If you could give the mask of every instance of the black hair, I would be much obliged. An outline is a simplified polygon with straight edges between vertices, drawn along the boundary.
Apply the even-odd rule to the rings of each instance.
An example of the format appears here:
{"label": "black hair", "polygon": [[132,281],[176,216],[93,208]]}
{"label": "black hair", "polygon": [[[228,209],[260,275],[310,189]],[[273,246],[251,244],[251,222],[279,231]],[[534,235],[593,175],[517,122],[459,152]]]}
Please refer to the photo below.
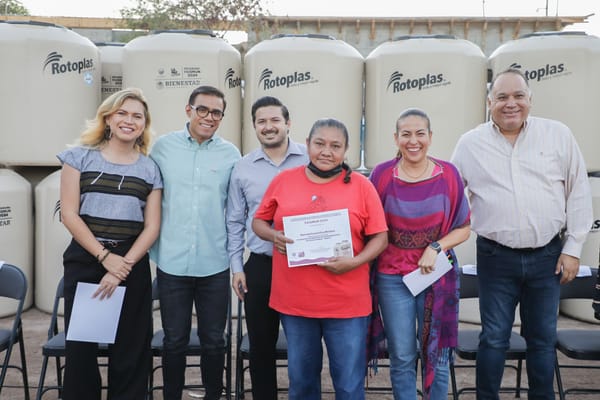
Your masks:
{"label": "black hair", "polygon": [[283,116],[286,123],[289,121],[289,110],[278,98],[270,96],[263,96],[254,102],[251,108],[251,115],[253,124],[255,123],[256,115],[256,111],[260,108],[270,106],[275,106],[280,107]]}
{"label": "black hair", "polygon": [[[340,130],[343,134],[345,141],[345,149],[347,149],[349,144],[349,136],[348,131],[344,123],[336,119],[332,118],[322,118],[315,121],[310,130],[308,137],[308,141],[310,142],[314,134],[318,129],[326,127],[333,128]],[[345,171],[343,182],[345,183],[349,183],[351,179],[352,170],[349,165],[344,162],[342,162],[341,166]]]}
{"label": "black hair", "polygon": [[415,116],[423,118],[427,123],[427,128],[431,133],[431,123],[430,119],[428,115],[424,110],[417,108],[408,108],[401,112],[401,113],[396,122],[396,132],[398,132],[398,126],[400,121],[410,116]]}
{"label": "black hair", "polygon": [[197,96],[201,94],[206,95],[213,96],[217,97],[221,99],[223,103],[223,113],[226,108],[226,102],[224,93],[220,90],[215,87],[207,85],[203,85],[198,87],[193,90],[189,97],[188,105],[193,105]]}
{"label": "black hair", "polygon": [[516,68],[509,68],[502,71],[495,75],[490,84],[488,92],[488,98],[491,98],[492,91],[497,80],[500,76],[507,74],[513,74],[522,77],[526,85],[529,92],[530,92],[530,90],[529,81],[527,77],[520,69]]}

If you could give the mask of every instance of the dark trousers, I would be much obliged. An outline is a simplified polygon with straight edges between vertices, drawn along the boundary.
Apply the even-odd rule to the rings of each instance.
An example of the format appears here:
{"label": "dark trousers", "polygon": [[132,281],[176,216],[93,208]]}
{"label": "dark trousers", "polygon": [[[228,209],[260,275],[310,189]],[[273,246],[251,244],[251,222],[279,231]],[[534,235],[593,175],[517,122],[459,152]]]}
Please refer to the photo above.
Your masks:
{"label": "dark trousers", "polygon": [[223,390],[223,377],[226,347],[224,335],[227,319],[227,311],[230,298],[229,269],[211,276],[203,277],[177,276],[166,273],[158,267],[157,275],[162,325],[164,332],[163,379],[164,385],[163,394],[164,400],[181,400],[185,380],[186,358],[185,352],[189,341],[191,327],[192,305],[196,306],[197,328],[201,346],[201,369],[202,381],[205,388],[205,400],[215,400],[220,398]]}
{"label": "dark trousers", "polygon": [[245,295],[244,303],[246,316],[246,322],[250,346],[250,370],[253,399],[270,400],[277,400],[276,347],[279,331],[279,313],[269,307],[269,302],[272,273],[272,260],[270,256],[252,253],[244,266],[248,291]]}
{"label": "dark trousers", "polygon": [[[125,295],[116,335],[115,343],[109,346],[108,377],[108,399],[113,400],[141,400],[146,398],[148,377],[151,361],[150,341],[152,336],[151,279],[149,260],[146,256],[133,267],[127,279],[120,285],[126,287]],[[97,357],[97,343],[67,341],[63,400],[100,400],[102,386]],[[98,283],[106,272],[94,257],[73,240],[64,253],[65,324],[68,329],[77,282]],[[110,249],[113,253],[124,255],[133,243],[129,242]]]}
{"label": "dark trousers", "polygon": [[476,363],[477,400],[497,400],[504,369],[505,359],[515,314],[515,307],[519,304],[524,337],[527,344],[526,363],[529,387],[528,400],[553,400],[555,396],[553,390],[557,320],[560,291],[560,276],[555,274],[556,265],[562,249],[562,243],[558,236],[545,246],[535,249],[512,249],[480,236],[477,240],[477,271],[479,280],[479,301],[482,329]]}

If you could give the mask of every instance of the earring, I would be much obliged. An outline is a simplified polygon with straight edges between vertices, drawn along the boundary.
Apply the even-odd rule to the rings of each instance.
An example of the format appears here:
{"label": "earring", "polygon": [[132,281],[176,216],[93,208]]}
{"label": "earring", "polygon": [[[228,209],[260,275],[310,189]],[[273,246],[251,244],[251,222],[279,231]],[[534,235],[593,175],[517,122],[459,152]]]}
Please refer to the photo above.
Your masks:
{"label": "earring", "polygon": [[112,132],[109,126],[107,125],[106,124],[104,131],[104,139],[106,140],[110,140],[112,137]]}

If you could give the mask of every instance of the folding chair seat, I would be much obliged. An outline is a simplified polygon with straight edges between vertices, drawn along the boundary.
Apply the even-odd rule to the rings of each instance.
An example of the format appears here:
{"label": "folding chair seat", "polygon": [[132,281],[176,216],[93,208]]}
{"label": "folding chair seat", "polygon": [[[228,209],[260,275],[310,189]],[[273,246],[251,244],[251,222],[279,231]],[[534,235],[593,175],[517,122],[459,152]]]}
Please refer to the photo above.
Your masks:
{"label": "folding chair seat", "polygon": [[[523,361],[526,357],[526,344],[525,340],[519,333],[512,331],[511,334],[509,348],[506,353],[506,360],[516,361],[516,365],[506,363],[505,368],[510,368],[516,370],[516,382],[514,387],[502,387],[500,391],[504,392],[508,391],[515,392],[515,397],[520,398],[521,386],[522,368]],[[458,336],[458,344],[455,350],[455,355],[460,358],[466,360],[476,360],[479,343],[479,335],[482,329],[459,329]],[[460,268],[460,299],[474,298],[478,298],[479,294],[477,276],[466,273]],[[450,364],[450,373],[452,394],[454,400],[458,400],[459,396],[464,393],[476,391],[476,386],[459,388],[458,390],[456,379],[456,368],[474,368],[476,364],[458,365],[454,362]]]}
{"label": "folding chair seat", "polygon": [[[243,327],[243,303],[238,298],[238,311],[236,333],[236,342],[237,346],[236,357],[236,377],[235,400],[244,399],[246,393],[250,393],[252,388],[245,388],[244,379],[245,381],[245,372],[249,370],[250,345],[248,336]],[[283,329],[280,327],[278,339],[276,345],[276,353],[277,367],[287,368],[287,354],[287,341]],[[281,391],[287,391],[287,388],[277,387]]]}
{"label": "folding chair seat", "polygon": [[[49,391],[54,390],[58,391],[58,398],[62,397],[64,360],[66,353],[66,339],[64,326],[59,330],[59,316],[60,306],[64,299],[64,282],[62,277],[57,286],[53,305],[52,314],[47,336],[47,340],[42,347],[42,364],[38,386],[36,400],[41,400],[44,394]],[[46,377],[49,359],[54,357],[56,370],[56,384],[47,385],[45,381]],[[108,357],[108,344],[99,344],[98,349],[98,357]],[[106,362],[99,365],[106,366]]]}
{"label": "folding chair seat", "polygon": [[[565,328],[557,330],[557,342],[556,346],[557,352],[555,371],[560,399],[564,400],[568,394],[600,394],[600,387],[593,388],[589,387],[575,387],[564,389],[562,371],[566,369],[580,369],[587,370],[600,369],[600,330],[595,326],[588,329],[567,329]],[[592,268],[590,276],[585,276],[577,277],[570,282],[561,286],[561,299],[590,299],[589,303],[590,313],[593,313],[592,302],[596,280],[597,268]],[[559,363],[558,351],[572,360],[579,360],[578,364]]]}
{"label": "folding chair seat", "polygon": [[[0,297],[17,300],[15,316],[13,317],[11,329],[0,329],[0,354],[4,352],[4,358],[2,364],[0,364],[0,394],[4,385],[8,369],[15,369],[21,372],[25,397],[26,400],[29,400],[29,390],[27,373],[26,358],[23,335],[22,318],[22,313],[27,292],[27,279],[21,270],[12,264],[0,264]],[[10,358],[12,353],[13,347],[17,342],[19,346],[21,366],[10,364]]]}
{"label": "folding chair seat", "polygon": [[[152,400],[154,395],[154,391],[163,389],[162,384],[155,384],[154,374],[162,368],[162,358],[164,349],[163,345],[164,333],[163,329],[159,329],[154,332],[151,344],[153,358],[157,358],[159,360],[158,364],[152,367],[149,378],[149,398]],[[226,353],[225,368],[225,395],[227,400],[231,400],[232,386],[232,327],[231,304],[228,304],[227,326],[225,332]],[[201,345],[196,326],[192,327],[190,333],[190,337],[186,352],[186,357],[201,357]],[[157,281],[155,278],[152,284],[152,297],[153,301],[158,302],[159,298]],[[186,383],[184,389],[188,390],[192,389],[202,389],[205,387],[200,383]],[[185,368],[200,368],[200,363],[198,359],[198,362],[188,362]],[[200,376],[200,371],[197,375]]]}

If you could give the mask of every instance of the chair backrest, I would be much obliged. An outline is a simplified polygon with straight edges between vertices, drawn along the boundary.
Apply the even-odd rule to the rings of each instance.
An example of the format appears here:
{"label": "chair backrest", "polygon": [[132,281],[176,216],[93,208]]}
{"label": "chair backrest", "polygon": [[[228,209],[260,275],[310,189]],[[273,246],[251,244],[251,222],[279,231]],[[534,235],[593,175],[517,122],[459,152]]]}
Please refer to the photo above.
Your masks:
{"label": "chair backrest", "polygon": [[53,336],[57,334],[59,330],[58,325],[58,315],[60,303],[61,300],[64,296],[64,279],[62,276],[57,285],[52,313],[50,324],[48,332],[48,339],[52,338]]}
{"label": "chair backrest", "polygon": [[463,269],[460,267],[460,298],[464,299],[473,298],[479,298],[478,280],[477,275],[468,274],[464,273]]}
{"label": "chair backrest", "polygon": [[23,272],[17,267],[13,265],[4,263],[0,268],[0,297],[5,297],[20,300],[24,300],[27,292],[27,280]]}
{"label": "chair backrest", "polygon": [[596,279],[598,268],[591,268],[591,276],[586,276],[578,277],[565,284],[561,285],[560,292],[560,299],[593,299],[595,291]]}
{"label": "chair backrest", "polygon": [[154,301],[159,300],[159,296],[158,287],[157,278],[154,278],[152,282],[152,300]]}

